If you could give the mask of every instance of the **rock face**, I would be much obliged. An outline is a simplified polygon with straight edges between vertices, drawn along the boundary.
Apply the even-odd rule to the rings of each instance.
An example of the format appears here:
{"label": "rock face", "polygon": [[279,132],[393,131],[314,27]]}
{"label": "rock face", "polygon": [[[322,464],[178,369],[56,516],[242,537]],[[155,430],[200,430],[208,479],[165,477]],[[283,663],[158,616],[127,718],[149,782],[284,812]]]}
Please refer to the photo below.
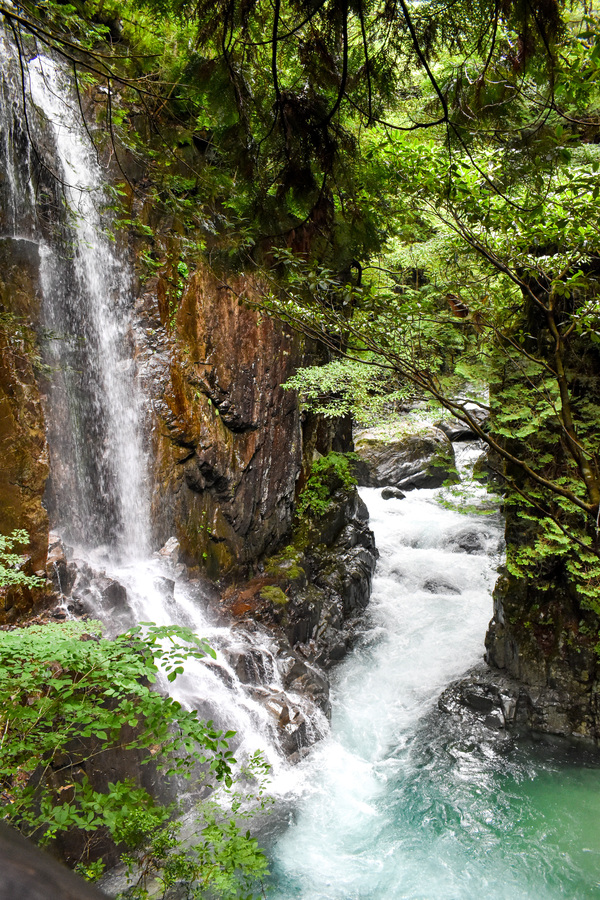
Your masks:
{"label": "rock face", "polygon": [[[558,686],[553,688],[545,684],[531,685],[482,664],[469,672],[465,676],[448,687],[439,699],[439,708],[462,721],[471,724],[478,722],[495,732],[524,733],[531,731],[586,741],[593,737],[593,722],[588,716],[574,714],[572,696]],[[586,725],[582,729],[582,723],[587,719]],[[565,685],[570,692],[572,687]]]}
{"label": "rock face", "polygon": [[404,491],[419,488],[439,488],[446,480],[459,481],[455,468],[454,452],[449,438],[438,428],[430,427],[414,434],[388,434],[384,429],[378,428],[363,430],[355,439],[355,451],[360,458],[356,465],[355,471],[359,484],[373,487],[393,486]]}
{"label": "rock face", "polygon": [[505,573],[498,580],[494,594],[494,615],[486,636],[486,658],[490,665],[519,682],[520,709],[518,721],[534,729],[560,735],[573,735],[599,742],[600,738],[600,676],[596,648],[599,622],[593,613],[580,609],[566,581],[556,573],[541,574],[536,583]]}
{"label": "rock face", "polygon": [[326,671],[336,662],[343,658],[355,641],[361,615],[369,602],[372,578],[377,556],[373,534],[367,526],[368,512],[355,489],[347,490],[339,488],[334,492],[330,509],[317,521],[311,522],[294,541],[265,563],[264,573],[240,588],[231,589],[225,596],[224,613],[244,623],[259,622],[278,636],[285,670],[284,681],[286,689],[308,696],[328,715],[329,711],[329,685]]}
{"label": "rock face", "polygon": [[240,276],[227,284],[200,270],[192,278],[170,325],[168,319],[168,304],[160,281],[147,282],[139,303],[139,344],[142,349],[139,362],[147,396],[154,397],[152,437],[154,446],[153,515],[156,544],[160,545],[172,534],[179,539],[183,556],[188,565],[200,564],[212,577],[243,570],[279,541],[290,526],[296,481],[301,467],[301,423],[295,395],[281,388],[299,354],[293,338],[277,323],[249,309],[237,297],[256,298],[261,288]]}
{"label": "rock face", "polygon": [[521,576],[510,564],[511,554],[518,548],[535,547],[536,524],[519,517],[514,506],[507,506],[505,531],[508,564],[501,572],[494,591],[494,612],[485,640],[487,661],[501,686],[505,677],[514,680],[513,695],[520,699],[514,723],[552,734],[577,737],[597,742],[600,738],[600,667],[596,651],[600,621],[597,615],[582,604],[560,558],[553,556],[541,557],[534,577]]}
{"label": "rock face", "polygon": [[[36,352],[37,340],[33,327],[39,312],[37,289],[38,247],[30,242],[4,237],[0,241],[0,439],[2,463],[0,467],[0,533],[8,534],[16,528],[24,528],[31,536],[30,548],[14,548],[28,554],[27,570],[29,574],[44,569],[48,543],[48,518],[42,503],[48,472],[48,457],[41,400],[33,363]],[[0,623],[12,622],[30,611],[35,599],[30,591],[17,588],[5,589],[0,598]]]}

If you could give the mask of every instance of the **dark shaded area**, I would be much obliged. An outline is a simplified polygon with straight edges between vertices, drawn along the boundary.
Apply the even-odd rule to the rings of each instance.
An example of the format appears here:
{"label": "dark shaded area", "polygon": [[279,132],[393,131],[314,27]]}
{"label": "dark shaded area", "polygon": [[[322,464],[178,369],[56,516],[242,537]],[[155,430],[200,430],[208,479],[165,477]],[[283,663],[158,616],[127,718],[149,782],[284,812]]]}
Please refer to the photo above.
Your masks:
{"label": "dark shaded area", "polygon": [[0,900],[106,900],[105,895],[64,867],[4,823],[0,823]]}

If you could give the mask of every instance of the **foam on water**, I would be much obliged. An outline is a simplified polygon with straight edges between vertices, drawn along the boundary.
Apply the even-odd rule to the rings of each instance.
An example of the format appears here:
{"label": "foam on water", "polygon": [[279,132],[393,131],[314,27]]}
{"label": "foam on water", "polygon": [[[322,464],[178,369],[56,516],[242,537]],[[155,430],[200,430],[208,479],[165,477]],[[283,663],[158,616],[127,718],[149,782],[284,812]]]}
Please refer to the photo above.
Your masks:
{"label": "foam on water", "polygon": [[[380,554],[363,642],[336,673],[331,736],[298,769],[293,790],[288,796],[290,825],[272,844],[273,900],[521,900],[600,897],[597,865],[600,860],[600,797],[597,761],[571,757],[565,749],[523,744],[508,750],[505,743],[479,743],[448,729],[436,703],[440,691],[482,657],[485,630],[492,611],[491,596],[502,545],[502,524],[499,516],[463,515],[439,504],[440,494],[449,501],[452,491],[413,491],[403,500],[382,500],[378,490],[363,489]],[[463,501],[490,506],[480,488],[469,486]]]}

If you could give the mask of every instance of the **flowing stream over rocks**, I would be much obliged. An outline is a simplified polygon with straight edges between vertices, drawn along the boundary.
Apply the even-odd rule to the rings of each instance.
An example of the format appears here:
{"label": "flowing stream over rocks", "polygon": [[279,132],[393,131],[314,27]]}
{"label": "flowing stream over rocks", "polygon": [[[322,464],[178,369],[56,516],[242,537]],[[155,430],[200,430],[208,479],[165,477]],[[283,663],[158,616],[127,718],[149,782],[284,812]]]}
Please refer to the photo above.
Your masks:
{"label": "flowing stream over rocks", "polygon": [[[262,748],[274,767],[275,825],[264,830],[272,845],[273,897],[277,900],[434,900],[600,898],[600,806],[597,761],[566,745],[510,739],[493,717],[450,716],[436,705],[440,692],[481,658],[501,540],[501,517],[461,514],[438,503],[445,489],[414,490],[404,499],[383,499],[377,489],[363,489],[381,556],[369,612],[364,617],[358,646],[335,673],[331,732],[320,706],[286,686],[286,675],[300,664],[266,627],[231,627],[218,618],[218,599],[208,584],[188,576],[174,541],[152,554],[146,432],[149,400],[138,387],[132,288],[127,258],[107,235],[105,179],[84,127],[62,65],[30,48],[24,54],[27,121],[24,116],[20,73],[11,40],[0,36],[3,69],[1,101],[2,211],[0,241],[14,245],[37,275],[44,326],[49,333],[45,361],[50,368],[46,412],[52,471],[48,502],[58,533],[52,540],[50,557],[64,616],[86,612],[99,616],[113,633],[141,620],[190,626],[218,650],[218,660],[192,665],[175,686],[179,697],[224,728],[238,730],[238,755]],[[480,491],[473,488],[469,502],[489,504]],[[300,751],[323,738],[304,760]],[[292,768],[283,755],[301,760]],[[473,445],[461,455],[474,459]]]}
{"label": "flowing stream over rocks", "polygon": [[[491,592],[501,557],[502,527],[500,516],[462,515],[438,502],[449,494],[445,489],[412,491],[403,499],[382,499],[380,490],[365,487],[360,493],[368,505],[380,555],[361,643],[339,667],[333,680],[331,733],[295,771],[293,785],[287,784],[288,829],[272,840],[272,876],[274,900],[478,900],[539,900],[600,897],[600,800],[597,758],[564,743],[513,741],[494,719],[449,716],[436,704],[443,688],[482,657],[484,632],[491,613]],[[473,485],[458,502],[489,505],[485,492]],[[456,458],[460,468],[473,461],[474,445],[463,445]]]}
{"label": "flowing stream over rocks", "polygon": [[54,618],[87,614],[104,621],[109,636],[140,622],[185,625],[209,640],[218,655],[218,662],[191,663],[171,692],[225,730],[238,731],[235,748],[241,758],[262,747],[274,767],[320,738],[328,729],[324,713],[311,699],[284,689],[283,678],[298,662],[265,627],[231,628],[220,619],[216,592],[206,581],[190,580],[185,566],[180,563],[177,540],[170,540],[161,552],[152,553],[150,533],[151,515],[146,452],[149,399],[139,390],[134,333],[134,301],[127,257],[110,236],[109,198],[102,169],[79,110],[72,82],[60,63],[46,55],[23,49],[25,98],[14,43],[0,33],[3,78],[0,111],[3,140],[5,231],[1,240],[31,245],[47,336],[44,361],[49,368],[46,413],[51,463],[51,480],[47,500],[56,529],[50,538],[49,571],[62,603]]}

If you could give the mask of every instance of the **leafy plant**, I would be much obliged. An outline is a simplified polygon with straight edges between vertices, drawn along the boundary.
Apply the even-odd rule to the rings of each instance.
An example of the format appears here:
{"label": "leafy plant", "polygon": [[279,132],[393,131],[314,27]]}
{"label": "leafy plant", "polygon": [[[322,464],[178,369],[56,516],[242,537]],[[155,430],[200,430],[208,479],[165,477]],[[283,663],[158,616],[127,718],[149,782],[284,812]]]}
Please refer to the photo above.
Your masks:
{"label": "leafy plant", "polygon": [[129,886],[120,896],[124,900],[144,900],[159,889],[164,892],[176,885],[184,885],[189,899],[204,897],[208,889],[213,897],[250,899],[255,896],[253,886],[267,874],[266,856],[248,830],[243,830],[242,823],[270,806],[272,799],[266,792],[266,777],[270,769],[261,753],[257,751],[235,777],[237,783],[243,783],[243,790],[236,786],[220,787],[198,806],[194,816],[193,836],[187,833],[181,821],[159,822],[151,812],[141,810],[126,819],[116,837],[132,849],[122,857],[127,866]]}
{"label": "leafy plant", "polygon": [[[151,688],[161,670],[171,682],[182,672],[187,659],[215,655],[211,648],[188,629],[173,626],[141,625],[111,641],[102,637],[100,623],[76,621],[0,631],[0,730],[2,734],[0,760],[1,816],[44,845],[61,833],[77,828],[87,835],[86,852],[80,862],[86,872],[94,873],[95,839],[107,833],[117,842],[128,840],[134,832],[175,836],[177,829],[170,821],[175,808],[161,805],[134,777],[138,764],[154,766],[166,776],[202,779],[209,786],[219,783],[232,786],[234,759],[228,744],[235,732],[223,733],[172,698]],[[103,788],[97,777],[105,758],[117,751],[129,776],[116,779]],[[244,871],[245,861],[233,851],[234,844],[226,848]],[[228,834],[233,842],[244,843],[232,824]],[[248,836],[252,859],[258,854]]]}
{"label": "leafy plant", "polygon": [[333,493],[340,488],[348,490],[354,487],[357,482],[351,471],[349,455],[335,452],[331,452],[313,462],[309,475],[303,490],[300,494],[296,509],[296,517],[301,520],[307,516],[318,517],[327,511],[331,507]]}
{"label": "leafy plant", "polygon": [[16,529],[9,535],[0,535],[0,588],[14,585],[18,585],[30,588],[40,587],[44,584],[44,580],[37,576],[28,575],[23,571],[24,555],[13,552],[16,545],[29,545],[29,535],[24,529]]}

